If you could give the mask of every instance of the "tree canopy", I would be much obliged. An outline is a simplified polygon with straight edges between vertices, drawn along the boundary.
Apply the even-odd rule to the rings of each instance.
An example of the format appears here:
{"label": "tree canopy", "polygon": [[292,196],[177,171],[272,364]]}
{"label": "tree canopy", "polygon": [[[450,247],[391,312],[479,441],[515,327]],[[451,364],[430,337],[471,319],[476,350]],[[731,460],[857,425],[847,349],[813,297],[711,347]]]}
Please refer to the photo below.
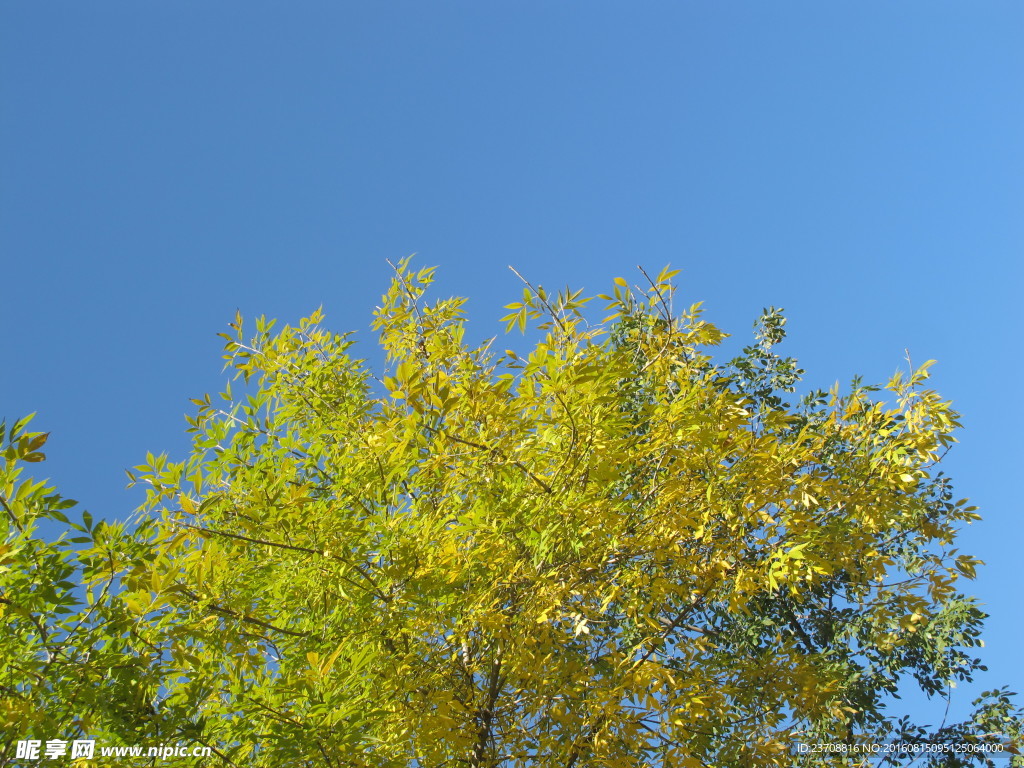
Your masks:
{"label": "tree canopy", "polygon": [[[405,261],[377,310],[375,322],[387,363],[378,377],[357,356],[352,337],[323,330],[320,311],[290,328],[259,317],[250,332],[238,316],[225,336],[225,360],[238,378],[221,396],[195,399],[193,453],[180,464],[152,454],[129,474],[148,488],[148,501],[131,524],[77,522],[75,535],[46,543],[35,528],[39,519],[66,521],[67,504],[40,483],[18,480],[22,462],[36,460],[46,438],[18,423],[6,436],[0,687],[7,739],[75,731],[119,742],[193,740],[215,750],[204,764],[356,768],[564,766],[568,768],[858,765],[857,745],[901,742],[1008,745],[1022,733],[1021,714],[1004,688],[981,695],[967,721],[929,726],[905,718],[893,697],[907,682],[938,698],[976,674],[983,612],[959,587],[980,562],[955,548],[957,528],[979,517],[938,468],[959,424],[953,407],[927,386],[929,363],[878,388],[861,384],[796,395],[802,370],[775,350],[785,336],[783,314],[767,309],[756,326],[755,342],[730,362],[712,355],[724,336],[695,306],[676,308],[671,270],[633,289],[621,277],[602,301],[609,316],[597,322],[580,291],[549,293],[528,283],[505,319],[508,332],[537,331],[529,353],[467,342],[463,299],[425,300],[434,270],[415,270]],[[991,753],[881,754],[890,764],[993,765]],[[800,745],[837,744],[847,753],[799,751]]]}

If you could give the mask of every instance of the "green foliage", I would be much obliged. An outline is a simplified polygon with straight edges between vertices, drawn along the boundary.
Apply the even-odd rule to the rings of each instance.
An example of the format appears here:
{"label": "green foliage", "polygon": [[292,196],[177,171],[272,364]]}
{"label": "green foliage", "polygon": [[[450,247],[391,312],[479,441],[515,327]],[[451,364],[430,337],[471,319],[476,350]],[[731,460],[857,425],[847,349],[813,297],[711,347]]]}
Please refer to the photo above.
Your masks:
{"label": "green foliage", "polygon": [[[145,525],[129,534],[127,525],[94,520],[87,511],[74,523],[66,515],[76,502],[60,498],[45,482],[22,478],[22,464],[43,462],[47,434],[26,432],[30,417],[17,422],[9,430],[2,424],[4,464],[0,470],[0,504],[3,508],[3,541],[0,545],[0,656],[0,754],[6,762],[13,758],[16,739],[96,737],[122,744],[157,734],[151,695],[162,678],[158,654],[147,649],[136,621],[115,594],[121,590],[121,579],[129,568],[148,568]],[[40,528],[51,530],[63,526],[66,530],[57,538],[42,536]]]}
{"label": "green foliage", "polygon": [[[142,729],[213,744],[223,765],[363,768],[449,766],[823,766],[860,764],[848,755],[796,753],[797,743],[855,744],[905,739],[988,743],[1021,737],[1021,717],[1005,690],[983,695],[970,721],[927,730],[891,713],[892,695],[908,677],[930,695],[946,696],[954,682],[973,679],[983,613],[957,587],[979,562],[954,548],[957,526],[979,518],[937,469],[959,423],[950,405],[926,387],[927,367],[888,382],[889,407],[867,386],[813,393],[790,405],[801,370],[773,350],[785,335],[782,312],[768,309],[756,328],[756,343],[728,364],[716,364],[711,353],[725,334],[702,319],[699,305],[675,312],[670,270],[635,291],[620,277],[604,300],[609,317],[591,325],[581,293],[527,286],[504,320],[510,332],[536,324],[543,336],[528,353],[465,344],[463,300],[424,301],[434,270],[413,271],[404,261],[375,315],[387,368],[377,379],[353,353],[351,338],[322,330],[320,311],[291,328],[260,318],[249,332],[237,316],[225,338],[225,360],[239,380],[219,398],[200,397],[189,421],[195,449],[184,463],[152,455],[130,475],[150,489],[139,532],[90,533],[80,552],[63,540],[18,557],[3,598],[22,607],[4,654],[32,673],[8,675],[18,708],[7,711],[24,733],[42,702],[71,702],[66,713],[95,712],[87,726],[124,738]],[[107,641],[132,665],[140,711],[101,705],[122,692],[97,678],[55,675],[44,659],[57,646],[33,623],[61,599],[83,620],[63,644],[66,665]],[[66,573],[33,609],[27,582],[85,566],[100,594],[80,605]],[[893,754],[892,764],[980,765],[972,756]],[[19,432],[7,468],[40,448]],[[90,670],[117,666],[89,655]]]}

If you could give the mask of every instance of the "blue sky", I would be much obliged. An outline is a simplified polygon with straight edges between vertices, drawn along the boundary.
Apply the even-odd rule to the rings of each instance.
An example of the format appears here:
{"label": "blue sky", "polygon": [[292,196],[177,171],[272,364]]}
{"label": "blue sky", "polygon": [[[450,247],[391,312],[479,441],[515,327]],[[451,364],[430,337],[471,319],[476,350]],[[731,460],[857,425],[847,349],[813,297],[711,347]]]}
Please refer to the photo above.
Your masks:
{"label": "blue sky", "polygon": [[419,264],[439,265],[438,295],[465,294],[478,338],[499,332],[500,307],[520,294],[510,263],[534,282],[603,292],[615,275],[634,276],[636,265],[681,267],[681,297],[705,303],[709,318],[744,344],[763,305],[787,308],[789,348],[817,387],[854,376],[883,383],[905,360],[938,359],[933,384],[961,410],[966,428],[947,464],[959,490],[981,506],[986,519],[965,532],[962,548],[988,561],[973,587],[989,609],[984,687],[1024,686],[1019,660],[1022,522],[1019,495],[1023,417],[1019,404],[1024,181],[1024,4],[1017,2],[703,2],[468,2],[6,2],[0,5],[0,415],[11,419],[38,410],[37,427],[53,431],[45,473],[98,516],[124,518],[140,500],[122,473],[152,451],[184,456],[187,399],[223,386],[217,337],[236,310],[294,321],[322,304],[333,330],[357,330],[372,360],[371,311],[387,284],[391,261],[417,251]]}

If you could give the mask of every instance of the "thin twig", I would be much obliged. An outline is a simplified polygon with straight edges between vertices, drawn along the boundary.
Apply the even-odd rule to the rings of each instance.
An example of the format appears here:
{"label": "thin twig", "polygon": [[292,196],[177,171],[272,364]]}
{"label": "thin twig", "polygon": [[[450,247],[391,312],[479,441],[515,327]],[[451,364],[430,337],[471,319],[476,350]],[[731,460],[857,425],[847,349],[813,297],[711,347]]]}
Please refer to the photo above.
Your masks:
{"label": "thin twig", "polygon": [[567,332],[567,329],[562,319],[540,291],[536,288],[513,267],[510,264],[508,267],[519,279],[523,281],[540,301],[547,310],[549,314],[563,332]]}
{"label": "thin twig", "polygon": [[[340,562],[354,570],[370,584],[377,596],[386,602],[391,602],[373,578],[361,568],[343,557],[333,554],[326,550],[321,550],[289,544],[250,537],[239,534],[217,530],[182,522],[172,521],[172,524],[205,533],[222,536],[239,540],[254,544],[263,545],[281,549],[301,552]],[[365,587],[342,576],[345,581],[358,588]]]}

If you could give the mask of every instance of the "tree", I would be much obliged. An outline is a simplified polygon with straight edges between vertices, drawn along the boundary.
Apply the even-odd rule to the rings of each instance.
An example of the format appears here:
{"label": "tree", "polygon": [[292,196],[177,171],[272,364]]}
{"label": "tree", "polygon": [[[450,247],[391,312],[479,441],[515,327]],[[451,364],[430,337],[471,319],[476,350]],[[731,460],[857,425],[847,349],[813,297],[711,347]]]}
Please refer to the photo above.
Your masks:
{"label": "tree", "polygon": [[[15,759],[16,740],[74,738],[88,734],[100,739],[128,743],[155,736],[152,690],[160,684],[162,671],[153,665],[160,655],[145,647],[143,633],[119,596],[122,577],[129,567],[143,568],[151,552],[146,525],[130,531],[126,524],[95,521],[87,510],[73,523],[66,514],[77,502],[61,498],[46,482],[22,477],[24,465],[42,463],[48,434],[26,431],[31,415],[11,425],[0,424],[3,459],[0,472],[3,541],[0,552],[0,765],[25,765]],[[68,529],[56,538],[44,535],[62,524]],[[83,768],[96,762],[76,762]]]}
{"label": "tree", "polygon": [[[982,696],[970,721],[927,730],[891,713],[891,696],[907,674],[928,694],[941,696],[982,667],[971,655],[984,615],[956,586],[979,562],[953,548],[957,526],[978,517],[937,469],[959,423],[951,406],[925,387],[928,366],[892,380],[884,391],[859,384],[786,402],[801,372],[773,349],[784,335],[782,314],[770,309],[759,321],[757,343],[730,363],[716,363],[709,352],[725,335],[702,318],[699,305],[674,313],[672,272],[664,271],[643,291],[617,279],[603,323],[588,324],[581,292],[551,294],[528,285],[506,319],[510,330],[537,322],[542,336],[527,355],[466,344],[462,299],[425,303],[433,269],[414,271],[404,261],[375,315],[387,368],[379,380],[353,354],[353,340],[321,329],[321,312],[275,334],[275,323],[260,317],[250,338],[237,316],[224,355],[240,380],[218,401],[206,395],[189,421],[195,448],[182,464],[151,456],[132,476],[150,487],[140,535],[107,600],[131,617],[130,654],[159,672],[139,679],[151,732],[213,744],[224,765],[365,767],[506,766],[825,766],[860,763],[856,745],[907,740],[982,745],[1020,738],[1021,718],[1004,689]],[[892,753],[889,764],[992,765],[985,754]],[[800,744],[839,744],[848,754],[798,753]],[[121,716],[110,730],[122,733],[136,721]]]}

